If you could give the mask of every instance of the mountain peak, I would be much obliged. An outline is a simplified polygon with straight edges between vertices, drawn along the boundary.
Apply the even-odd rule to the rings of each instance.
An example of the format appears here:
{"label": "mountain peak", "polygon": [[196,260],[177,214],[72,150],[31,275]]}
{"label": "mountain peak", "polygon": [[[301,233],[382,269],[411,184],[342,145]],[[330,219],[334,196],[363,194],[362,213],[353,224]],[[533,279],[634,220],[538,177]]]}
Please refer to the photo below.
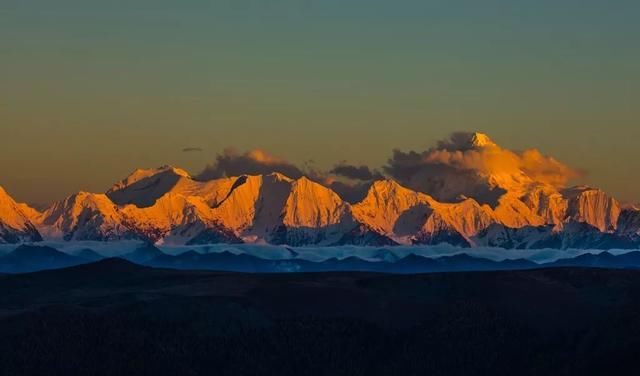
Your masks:
{"label": "mountain peak", "polygon": [[0,244],[5,243],[17,243],[25,241],[38,241],[42,240],[41,236],[30,219],[29,215],[36,215],[36,212],[25,204],[19,204],[0,186]]}
{"label": "mountain peak", "polygon": [[0,186],[0,209],[1,211],[3,207],[13,206],[17,205],[13,199],[9,194],[9,193],[4,190],[2,186]]}
{"label": "mountain peak", "polygon": [[471,133],[468,141],[468,145],[472,148],[477,148],[494,147],[498,145],[487,135],[483,133],[479,132]]}
{"label": "mountain peak", "polygon": [[293,182],[293,179],[292,179],[281,173],[277,172],[273,172],[265,176],[275,180],[273,181],[288,182]]}
{"label": "mountain peak", "polygon": [[367,197],[364,199],[372,199],[373,197],[377,197],[381,198],[385,197],[390,198],[398,198],[404,196],[413,196],[418,195],[422,196],[427,197],[428,195],[418,193],[403,186],[393,179],[386,178],[373,182],[368,191]]}
{"label": "mountain peak", "polygon": [[191,176],[187,171],[180,168],[169,165],[164,165],[166,166],[160,167],[166,171],[170,171],[177,175],[188,178],[191,178]]}
{"label": "mountain peak", "polygon": [[388,178],[384,178],[384,179],[377,180],[373,182],[371,188],[375,189],[390,188],[403,188],[398,182],[392,179]]}
{"label": "mountain peak", "polygon": [[121,181],[117,183],[111,188],[109,192],[113,192],[130,186],[138,182],[152,177],[161,174],[165,174],[174,175],[178,177],[191,178],[188,172],[182,169],[169,165],[165,165],[157,168],[145,169],[137,169],[130,173],[126,178]]}
{"label": "mountain peak", "polygon": [[105,194],[97,193],[93,193],[84,191],[80,191],[68,197],[65,201],[72,205],[82,205],[86,206],[93,205],[105,205],[109,206],[113,205],[112,201]]}
{"label": "mountain peak", "polygon": [[158,198],[170,191],[178,184],[185,181],[189,182],[193,182],[191,176],[184,170],[168,165],[153,169],[138,169],[133,172],[127,177],[114,185],[106,194],[113,202],[119,205],[133,204],[139,207],[148,207],[153,205]]}

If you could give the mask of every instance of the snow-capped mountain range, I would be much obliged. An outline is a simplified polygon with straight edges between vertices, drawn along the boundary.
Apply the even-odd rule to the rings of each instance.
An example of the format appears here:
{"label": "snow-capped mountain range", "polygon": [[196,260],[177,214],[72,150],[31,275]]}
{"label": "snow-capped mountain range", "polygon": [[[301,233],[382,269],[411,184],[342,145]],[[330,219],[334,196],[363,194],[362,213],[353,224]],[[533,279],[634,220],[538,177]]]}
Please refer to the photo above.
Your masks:
{"label": "snow-capped mountain range", "polygon": [[[640,210],[632,207],[623,209],[616,199],[595,188],[585,187],[560,188],[536,180],[522,171],[506,174],[478,174],[477,178],[486,186],[486,192],[501,192],[493,204],[477,197],[461,197],[451,202],[441,202],[426,193],[416,192],[388,178],[372,182],[366,195],[360,202],[348,203],[328,187],[307,178],[292,179],[279,173],[265,175],[229,177],[208,181],[198,181],[180,168],[165,166],[157,169],[138,169],[103,194],[80,192],[55,203],[42,212],[16,202],[0,187],[0,243],[36,242],[45,239],[114,241],[128,239],[138,239],[159,244],[262,243],[293,245],[365,245],[430,244],[447,243],[463,247],[490,246],[509,248],[638,248],[640,244]],[[475,133],[466,146],[474,151],[498,147],[487,135]]]}

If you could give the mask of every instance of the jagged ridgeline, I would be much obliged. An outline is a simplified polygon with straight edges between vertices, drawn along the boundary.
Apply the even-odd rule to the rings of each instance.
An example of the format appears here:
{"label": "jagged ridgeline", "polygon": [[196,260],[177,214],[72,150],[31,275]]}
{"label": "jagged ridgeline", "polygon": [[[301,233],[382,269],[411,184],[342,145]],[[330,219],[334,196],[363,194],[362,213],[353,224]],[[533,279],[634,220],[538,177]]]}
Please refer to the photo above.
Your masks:
{"label": "jagged ridgeline", "polygon": [[[198,181],[179,168],[165,166],[160,168],[136,170],[105,193],[76,193],[40,212],[15,201],[0,188],[0,242],[10,243],[31,242],[47,239],[72,241],[81,240],[113,241],[127,239],[138,239],[159,244],[265,243],[296,246],[309,245],[389,245],[404,244],[427,245],[445,243],[464,247],[491,246],[507,248],[637,248],[640,243],[640,210],[631,207],[623,209],[616,199],[597,189],[588,187],[561,188],[537,180],[523,171],[507,174],[476,174],[483,187],[475,197],[461,196],[451,200],[438,200],[426,193],[408,189],[390,178],[372,182],[365,197],[359,202],[349,203],[328,187],[304,177],[295,179],[276,173],[266,175],[230,177],[207,181]],[[499,147],[485,135],[475,133],[469,141],[468,149],[484,151]]]}

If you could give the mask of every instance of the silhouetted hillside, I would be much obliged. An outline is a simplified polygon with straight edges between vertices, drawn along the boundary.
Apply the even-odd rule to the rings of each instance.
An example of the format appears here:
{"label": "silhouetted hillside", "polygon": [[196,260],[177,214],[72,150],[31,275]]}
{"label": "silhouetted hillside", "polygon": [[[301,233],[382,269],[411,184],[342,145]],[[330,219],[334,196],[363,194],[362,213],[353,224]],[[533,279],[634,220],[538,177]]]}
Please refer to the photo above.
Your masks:
{"label": "silhouetted hillside", "polygon": [[36,271],[50,269],[56,269],[90,262],[87,260],[66,254],[50,247],[44,246],[21,245],[10,253],[0,257],[0,272],[11,273],[18,273]]}
{"label": "silhouetted hillside", "polygon": [[640,342],[640,271],[564,268],[539,270],[401,275],[344,272],[322,273],[250,274],[154,269],[119,259],[106,259],[96,263],[36,273],[2,276],[0,285],[0,374],[15,375],[203,375],[458,375],[481,374],[504,375],[564,375],[611,374],[624,369],[631,375],[640,370],[635,354]]}

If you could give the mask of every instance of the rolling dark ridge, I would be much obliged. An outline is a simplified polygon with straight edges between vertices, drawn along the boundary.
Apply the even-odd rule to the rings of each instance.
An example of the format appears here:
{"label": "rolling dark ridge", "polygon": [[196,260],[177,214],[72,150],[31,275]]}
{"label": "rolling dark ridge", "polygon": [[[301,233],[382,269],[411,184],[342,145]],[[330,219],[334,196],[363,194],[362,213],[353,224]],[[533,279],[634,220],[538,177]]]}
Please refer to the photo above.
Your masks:
{"label": "rolling dark ridge", "polygon": [[253,274],[157,269],[142,266],[120,259],[107,259],[95,263],[42,272],[0,277],[0,374],[15,375],[133,374],[140,375],[372,375],[565,374],[606,374],[618,369],[640,370],[636,355],[640,342],[640,272],[632,270],[561,268],[512,271],[443,273],[404,275],[344,272],[272,274]]}

